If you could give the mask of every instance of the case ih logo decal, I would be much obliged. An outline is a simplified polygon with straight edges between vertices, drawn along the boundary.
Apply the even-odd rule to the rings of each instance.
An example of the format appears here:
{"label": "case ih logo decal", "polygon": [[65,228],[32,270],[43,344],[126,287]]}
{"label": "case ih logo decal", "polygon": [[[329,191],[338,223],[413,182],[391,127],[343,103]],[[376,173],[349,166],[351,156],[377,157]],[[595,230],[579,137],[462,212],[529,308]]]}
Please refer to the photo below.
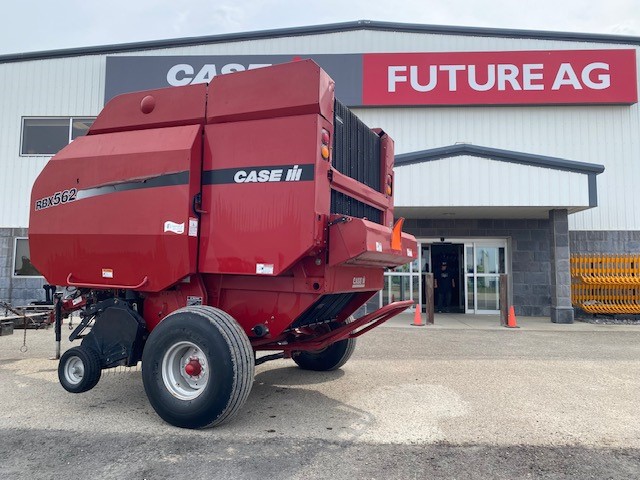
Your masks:
{"label": "case ih logo decal", "polygon": [[203,172],[203,185],[236,183],[237,184],[248,183],[291,182],[310,181],[314,179],[314,164],[306,164],[304,165],[268,166],[258,167],[249,167],[215,170],[211,170]]}
{"label": "case ih logo decal", "polygon": [[53,207],[70,202],[75,200],[78,192],[76,188],[70,188],[72,189],[57,192],[50,196],[40,199],[35,202],[35,210],[37,211],[51,207]]}
{"label": "case ih logo decal", "polygon": [[366,277],[353,277],[352,286],[352,288],[364,288],[366,285]]}

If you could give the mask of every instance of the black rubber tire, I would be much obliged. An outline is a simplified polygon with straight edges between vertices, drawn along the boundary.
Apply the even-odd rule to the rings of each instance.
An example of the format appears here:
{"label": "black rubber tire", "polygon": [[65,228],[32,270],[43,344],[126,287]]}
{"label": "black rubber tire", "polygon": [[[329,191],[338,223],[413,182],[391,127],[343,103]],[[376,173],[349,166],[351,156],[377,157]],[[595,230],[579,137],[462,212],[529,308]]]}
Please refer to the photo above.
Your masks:
{"label": "black rubber tire", "polygon": [[[142,362],[142,375],[145,391],[151,405],[161,418],[171,425],[184,428],[204,428],[218,425],[234,416],[240,409],[247,399],[253,384],[255,369],[254,353],[246,333],[230,315],[218,309],[207,306],[190,306],[178,310],[167,316],[151,333],[144,348]],[[195,399],[181,399],[174,395],[165,385],[162,374],[162,361],[171,348],[181,342],[189,342],[197,346],[206,357],[211,373],[202,391]]]}
{"label": "black rubber tire", "polygon": [[[319,351],[296,351],[292,352],[292,358],[299,367],[306,370],[319,371],[331,371],[339,369],[349,360],[353,353],[356,345],[356,338],[351,338],[336,342]],[[339,324],[330,324],[332,329],[338,328]],[[351,323],[351,317],[347,322]]]}
{"label": "black rubber tire", "polygon": [[[65,390],[72,393],[82,393],[92,389],[99,382],[101,375],[101,366],[98,353],[92,349],[81,345],[68,349],[61,357],[58,367],[58,376],[60,383]],[[83,369],[82,378],[78,381],[73,381],[68,375],[67,364],[74,361],[80,361]]]}

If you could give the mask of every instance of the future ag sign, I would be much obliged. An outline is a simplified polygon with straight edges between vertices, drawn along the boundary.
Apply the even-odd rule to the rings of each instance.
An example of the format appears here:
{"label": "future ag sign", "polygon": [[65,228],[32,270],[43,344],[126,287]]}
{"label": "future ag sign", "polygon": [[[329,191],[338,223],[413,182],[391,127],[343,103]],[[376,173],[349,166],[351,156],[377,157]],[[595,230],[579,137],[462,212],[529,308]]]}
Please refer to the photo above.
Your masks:
{"label": "future ag sign", "polygon": [[578,50],[475,52],[333,54],[305,56],[276,55],[224,56],[131,56],[107,58],[105,101],[120,93],[131,91],[208,82],[216,75],[232,73],[311,57],[337,81],[336,94],[341,101],[350,106],[448,105],[495,105],[632,104],[637,102],[636,52],[632,49],[610,49],[606,50]]}
{"label": "future ag sign", "polygon": [[565,51],[526,51],[506,52],[375,54],[364,55],[363,72],[363,105],[461,105],[538,104],[631,104],[637,101],[635,50],[569,50]]}

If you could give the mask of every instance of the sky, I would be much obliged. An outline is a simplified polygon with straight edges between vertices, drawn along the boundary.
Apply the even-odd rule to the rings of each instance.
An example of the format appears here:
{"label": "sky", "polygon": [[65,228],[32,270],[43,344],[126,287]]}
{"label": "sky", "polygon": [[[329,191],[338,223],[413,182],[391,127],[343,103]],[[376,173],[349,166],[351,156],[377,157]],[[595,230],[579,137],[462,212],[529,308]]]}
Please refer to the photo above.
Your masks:
{"label": "sky", "polygon": [[210,0],[81,0],[24,0],[4,3],[0,15],[0,55],[78,47],[211,35],[362,20],[368,20],[443,25],[542,30],[640,36],[640,0],[343,0]]}

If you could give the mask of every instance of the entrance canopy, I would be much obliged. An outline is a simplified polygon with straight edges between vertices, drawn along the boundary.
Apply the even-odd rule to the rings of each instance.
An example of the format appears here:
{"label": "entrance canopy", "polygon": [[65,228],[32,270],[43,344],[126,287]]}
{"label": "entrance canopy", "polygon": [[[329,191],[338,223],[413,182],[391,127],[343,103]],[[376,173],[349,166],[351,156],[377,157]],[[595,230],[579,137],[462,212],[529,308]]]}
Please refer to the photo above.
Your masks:
{"label": "entrance canopy", "polygon": [[597,206],[596,175],[604,171],[604,166],[533,154],[491,148],[467,144],[458,144],[450,146],[397,155],[395,159],[395,197],[396,215],[414,218],[548,218],[548,211],[556,209],[566,209],[570,214]]}

